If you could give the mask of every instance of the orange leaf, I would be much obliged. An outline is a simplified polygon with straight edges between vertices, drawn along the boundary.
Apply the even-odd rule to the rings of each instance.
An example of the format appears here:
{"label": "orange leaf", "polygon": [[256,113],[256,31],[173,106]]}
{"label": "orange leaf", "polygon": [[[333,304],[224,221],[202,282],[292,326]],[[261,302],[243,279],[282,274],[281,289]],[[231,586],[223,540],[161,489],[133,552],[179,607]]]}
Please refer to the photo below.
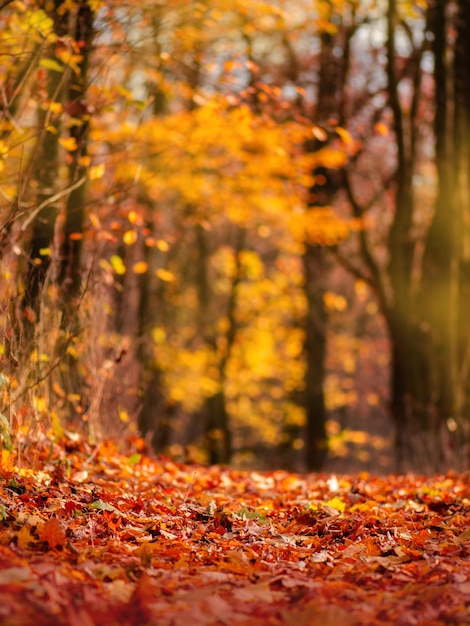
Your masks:
{"label": "orange leaf", "polygon": [[67,138],[60,138],[58,141],[60,145],[68,151],[71,152],[77,149],[78,146],[74,137],[69,137]]}
{"label": "orange leaf", "polygon": [[56,549],[56,548],[65,544],[66,537],[65,532],[57,518],[53,517],[47,520],[40,534],[40,540],[48,543],[49,547],[52,549]]}
{"label": "orange leaf", "polygon": [[384,123],[380,123],[380,122],[375,124],[374,128],[378,134],[385,137],[386,136],[389,134],[389,129]]}
{"label": "orange leaf", "polygon": [[135,263],[133,267],[133,272],[137,274],[142,274],[146,272],[148,268],[148,264],[144,261],[140,261],[142,262]]}

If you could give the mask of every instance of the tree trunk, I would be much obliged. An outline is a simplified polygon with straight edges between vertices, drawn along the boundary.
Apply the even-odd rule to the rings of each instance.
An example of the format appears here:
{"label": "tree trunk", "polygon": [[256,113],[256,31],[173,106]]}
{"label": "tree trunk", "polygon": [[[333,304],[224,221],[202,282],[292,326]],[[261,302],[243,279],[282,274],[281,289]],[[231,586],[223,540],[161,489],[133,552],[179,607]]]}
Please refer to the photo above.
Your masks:
{"label": "tree trunk", "polygon": [[65,107],[74,120],[69,136],[75,141],[76,148],[69,152],[69,183],[71,187],[77,185],[70,193],[67,200],[63,233],[63,241],[60,251],[60,268],[58,281],[61,288],[64,314],[63,326],[67,328],[75,326],[77,311],[77,298],[80,294],[81,286],[81,255],[85,214],[85,188],[87,145],[90,114],[87,107],[86,98],[89,59],[93,35],[93,11],[86,0],[80,0],[77,11],[74,39],[80,46],[81,59],[77,64],[77,73],[71,82]]}
{"label": "tree trunk", "polygon": [[[26,316],[30,321],[39,317],[40,300],[50,266],[58,207],[58,201],[48,202],[57,190],[59,159],[58,129],[46,129],[49,112],[44,109],[39,109],[38,116],[39,139],[35,157],[34,184],[37,190],[37,206],[42,208],[33,221],[29,252],[29,263],[25,281],[25,292],[23,300],[23,308],[31,312]],[[49,12],[54,22],[54,31],[58,37],[64,37],[68,32],[68,13],[58,11],[62,4],[62,0],[55,0],[54,7]],[[51,70],[48,75],[47,88],[47,95],[49,102],[60,101],[65,75]],[[51,43],[47,55],[51,60],[55,60],[55,46]]]}
{"label": "tree trunk", "polygon": [[468,173],[469,37],[469,8],[466,2],[460,3],[457,18],[457,39],[454,52],[454,72],[449,65],[449,4],[444,0],[435,0],[429,7],[427,28],[431,34],[434,69],[435,100],[434,117],[435,159],[437,175],[437,192],[433,219],[424,242],[425,248],[420,269],[421,280],[417,286],[413,277],[414,268],[413,215],[415,208],[412,179],[416,160],[415,144],[416,120],[412,117],[406,121],[399,99],[396,72],[395,31],[396,13],[395,0],[390,0],[388,14],[387,73],[390,105],[393,115],[397,146],[395,215],[389,238],[389,276],[393,299],[385,313],[388,321],[392,346],[392,379],[391,386],[392,410],[396,427],[396,446],[399,469],[443,470],[456,461],[452,431],[467,429],[463,414],[468,390],[468,333],[462,315],[468,316],[468,288],[462,277],[466,276],[465,248],[464,239],[466,230],[464,213],[468,214]]}
{"label": "tree trunk", "polygon": [[454,340],[457,363],[455,413],[455,419],[449,422],[454,446],[460,453],[461,467],[467,470],[470,466],[470,327],[468,323],[468,313],[470,309],[470,133],[470,3],[466,0],[459,0],[456,20],[456,29],[457,35],[454,59],[454,105],[455,123],[454,127],[455,153],[455,190],[456,194],[455,205],[458,209],[456,224],[456,244],[460,261],[458,271],[458,309],[456,314],[457,320],[454,335]]}
{"label": "tree trunk", "polygon": [[[303,259],[305,294],[307,305],[307,312],[305,320],[305,333],[304,352],[306,360],[306,368],[304,380],[304,391],[301,396],[306,418],[305,439],[305,457],[307,469],[317,471],[321,469],[327,457],[328,445],[326,431],[326,410],[324,392],[324,385],[326,374],[326,336],[328,319],[324,301],[324,295],[327,288],[330,264],[326,248],[313,242],[306,242]],[[348,59],[344,57],[340,59],[333,53],[337,42],[331,33],[321,33],[320,68],[318,82],[318,96],[315,119],[315,123],[328,125],[341,108],[343,87]],[[316,180],[309,191],[308,211],[331,205],[334,197],[341,185],[336,173],[325,167],[318,167],[312,172]],[[330,138],[329,133],[325,130],[325,136],[307,143],[306,149],[312,153],[327,145]]]}
{"label": "tree trunk", "polygon": [[306,414],[306,427],[305,448],[307,468],[312,471],[317,471],[321,469],[327,457],[326,414],[324,392],[326,349],[326,339],[327,315],[324,303],[325,282],[328,266],[326,255],[326,249],[319,246],[306,245],[303,262],[305,281],[305,293],[307,301],[307,310],[305,326],[305,342],[304,347],[306,359],[305,386],[302,398]]}
{"label": "tree trunk", "polygon": [[[219,374],[219,390],[214,395],[207,397],[201,411],[205,426],[205,444],[210,463],[229,463],[233,452],[231,428],[225,393],[226,373],[228,363],[238,329],[236,317],[238,296],[238,289],[241,279],[240,253],[244,245],[246,234],[245,230],[236,228],[234,249],[235,255],[235,269],[231,284],[231,289],[226,307],[227,328],[225,332],[225,338],[224,347],[217,350],[217,367]],[[207,303],[215,297],[210,286],[208,272],[208,253],[204,230],[198,226],[200,261],[200,270],[198,283],[200,306],[200,327],[208,345],[215,346],[216,342]]]}

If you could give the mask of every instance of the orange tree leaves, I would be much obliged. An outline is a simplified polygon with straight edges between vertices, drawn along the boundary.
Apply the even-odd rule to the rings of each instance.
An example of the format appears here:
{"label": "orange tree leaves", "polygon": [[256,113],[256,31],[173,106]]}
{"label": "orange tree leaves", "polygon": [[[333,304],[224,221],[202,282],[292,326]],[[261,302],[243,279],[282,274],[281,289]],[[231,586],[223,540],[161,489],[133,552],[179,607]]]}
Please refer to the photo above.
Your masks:
{"label": "orange tree leaves", "polygon": [[93,450],[77,447],[66,456],[59,448],[38,472],[5,465],[0,472],[0,621],[5,625],[120,624],[259,624],[467,624],[470,618],[469,502],[470,490],[465,476],[452,475],[427,478],[417,476],[377,478],[364,474],[359,476],[295,475],[280,471],[261,473],[236,471],[218,467],[185,466],[163,458],[122,457],[109,445]]}
{"label": "orange tree leaves", "polygon": [[[351,154],[351,139],[344,129],[332,147],[315,154],[304,154],[305,138],[325,132],[290,108],[281,88],[269,79],[275,68],[257,66],[249,52],[256,38],[267,51],[280,43],[284,24],[300,22],[304,11],[302,2],[293,16],[263,0],[214,0],[206,4],[176,1],[150,3],[104,3],[97,0],[87,3],[96,13],[94,44],[89,77],[79,76],[81,40],[57,41],[54,59],[46,47],[57,40],[52,19],[34,3],[18,3],[1,17],[6,35],[0,74],[5,86],[5,115],[0,128],[0,182],[3,199],[0,222],[17,230],[21,240],[3,236],[7,260],[0,272],[4,296],[0,313],[9,333],[8,304],[22,298],[24,252],[29,239],[28,229],[51,203],[50,196],[37,206],[35,186],[27,184],[26,176],[36,155],[38,112],[47,117],[41,132],[56,134],[60,147],[55,179],[62,207],[72,190],[62,178],[78,143],[69,133],[80,122],[75,103],[58,94],[47,98],[48,82],[69,77],[87,83],[87,153],[79,158],[80,186],[86,182],[86,222],[82,232],[69,231],[69,239],[83,243],[83,266],[90,270],[79,312],[84,333],[64,339],[58,328],[57,286],[54,278],[44,296],[55,322],[39,331],[37,314],[29,307],[24,312],[28,328],[41,332],[41,351],[25,346],[0,347],[0,357],[20,354],[24,363],[17,369],[15,355],[2,386],[2,412],[19,424],[25,437],[36,422],[59,438],[74,414],[74,424],[96,437],[111,428],[114,434],[140,412],[148,369],[155,368],[161,375],[161,401],[173,409],[170,438],[159,449],[179,454],[188,442],[180,433],[187,432],[207,400],[223,390],[237,451],[243,464],[250,460],[250,448],[262,438],[271,449],[283,435],[284,424],[300,429],[304,421],[303,411],[292,399],[302,391],[304,363],[302,322],[306,307],[301,259],[304,242],[333,245],[348,237],[354,224],[327,208],[304,211],[314,166],[342,167]],[[62,371],[62,359],[72,368],[80,361],[80,375],[70,377]],[[41,254],[54,264],[54,241],[41,249]],[[129,344],[125,377],[120,366],[122,344]],[[0,436],[9,447],[10,431],[0,425]],[[196,425],[190,444],[203,445]],[[62,8],[72,13],[81,3],[69,1]],[[19,189],[22,203],[14,201]],[[287,54],[280,45],[280,60]]]}

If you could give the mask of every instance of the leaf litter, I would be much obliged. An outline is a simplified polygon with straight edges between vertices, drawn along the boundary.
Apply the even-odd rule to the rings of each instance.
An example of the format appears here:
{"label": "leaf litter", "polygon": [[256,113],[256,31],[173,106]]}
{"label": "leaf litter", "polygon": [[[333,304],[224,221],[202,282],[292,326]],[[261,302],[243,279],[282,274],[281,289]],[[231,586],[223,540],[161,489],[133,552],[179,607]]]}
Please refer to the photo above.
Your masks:
{"label": "leaf litter", "polygon": [[104,443],[91,453],[88,444],[75,441],[48,449],[38,446],[28,470],[15,464],[14,452],[3,451],[0,468],[0,625],[5,626],[124,626],[152,624],[165,626],[246,625],[286,626],[426,625],[470,624],[470,489],[468,475],[447,474],[429,477],[415,475],[378,477],[366,474],[352,476],[298,475],[283,471],[255,472],[181,464],[167,458],[120,454],[112,443]]}

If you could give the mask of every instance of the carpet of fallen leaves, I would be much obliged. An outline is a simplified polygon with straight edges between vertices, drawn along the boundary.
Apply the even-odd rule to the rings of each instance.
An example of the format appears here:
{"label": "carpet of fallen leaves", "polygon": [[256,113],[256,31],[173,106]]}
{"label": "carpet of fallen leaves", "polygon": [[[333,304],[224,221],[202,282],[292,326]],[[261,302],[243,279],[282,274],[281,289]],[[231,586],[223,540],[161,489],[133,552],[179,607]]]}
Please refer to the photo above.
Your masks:
{"label": "carpet of fallen leaves", "polygon": [[259,473],[180,464],[165,458],[152,459],[142,454],[120,455],[111,443],[94,448],[71,440],[64,446],[44,450],[38,445],[29,464],[4,451],[0,467],[0,622],[1,626],[188,625],[282,625],[309,626],[470,624],[470,491],[468,475],[374,477],[364,474],[354,476],[296,475],[281,471]]}

